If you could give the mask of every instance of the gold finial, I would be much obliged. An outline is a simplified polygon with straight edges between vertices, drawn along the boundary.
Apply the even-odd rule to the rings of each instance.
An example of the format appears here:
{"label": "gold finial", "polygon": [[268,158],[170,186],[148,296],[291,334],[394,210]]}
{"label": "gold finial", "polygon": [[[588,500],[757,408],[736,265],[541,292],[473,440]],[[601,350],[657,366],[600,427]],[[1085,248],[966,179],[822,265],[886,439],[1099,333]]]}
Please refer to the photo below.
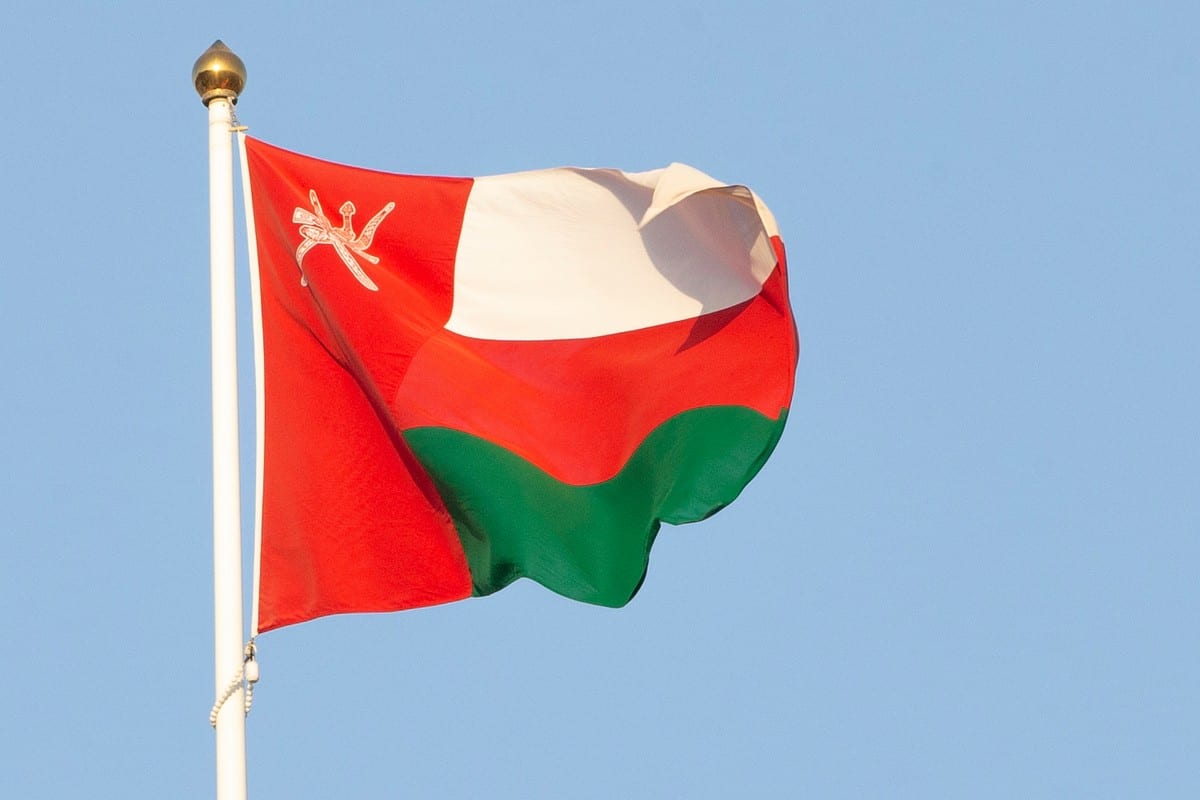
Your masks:
{"label": "gold finial", "polygon": [[228,98],[235,104],[246,83],[246,68],[241,59],[220,40],[216,40],[195,62],[192,73],[193,83],[203,102],[206,106],[214,99],[218,97]]}

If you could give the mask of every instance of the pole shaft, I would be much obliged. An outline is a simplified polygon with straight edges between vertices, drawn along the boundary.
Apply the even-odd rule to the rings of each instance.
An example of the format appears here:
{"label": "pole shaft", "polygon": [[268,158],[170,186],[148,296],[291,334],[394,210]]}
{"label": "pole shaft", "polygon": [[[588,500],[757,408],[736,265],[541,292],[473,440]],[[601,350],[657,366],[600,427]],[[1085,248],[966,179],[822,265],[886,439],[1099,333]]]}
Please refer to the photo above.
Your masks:
{"label": "pole shaft", "polygon": [[[214,615],[215,693],[219,696],[242,667],[243,631],[236,318],[232,140],[230,100],[219,97],[209,101],[211,317],[212,368]],[[220,709],[216,724],[217,800],[245,800],[246,794],[245,720],[243,690],[239,688]]]}

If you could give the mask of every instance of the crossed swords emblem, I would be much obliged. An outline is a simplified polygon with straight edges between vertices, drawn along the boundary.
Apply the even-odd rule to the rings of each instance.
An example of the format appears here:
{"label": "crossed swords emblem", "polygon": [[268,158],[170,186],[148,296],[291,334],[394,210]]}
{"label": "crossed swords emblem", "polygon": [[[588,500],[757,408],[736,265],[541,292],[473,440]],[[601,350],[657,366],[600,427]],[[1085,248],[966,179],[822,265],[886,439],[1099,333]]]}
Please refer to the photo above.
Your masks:
{"label": "crossed swords emblem", "polygon": [[395,207],[395,202],[389,202],[369,220],[360,233],[356,235],[351,221],[356,211],[355,205],[348,200],[338,208],[342,218],[342,227],[334,227],[324,213],[315,191],[310,189],[309,196],[313,208],[312,212],[299,207],[294,209],[292,222],[300,225],[299,231],[303,238],[295,253],[296,262],[301,271],[301,286],[308,286],[302,265],[303,257],[315,246],[325,244],[331,245],[352,274],[363,286],[372,291],[378,291],[378,287],[364,271],[357,261],[357,256],[372,264],[379,264],[379,258],[367,252],[377,229],[384,219]]}

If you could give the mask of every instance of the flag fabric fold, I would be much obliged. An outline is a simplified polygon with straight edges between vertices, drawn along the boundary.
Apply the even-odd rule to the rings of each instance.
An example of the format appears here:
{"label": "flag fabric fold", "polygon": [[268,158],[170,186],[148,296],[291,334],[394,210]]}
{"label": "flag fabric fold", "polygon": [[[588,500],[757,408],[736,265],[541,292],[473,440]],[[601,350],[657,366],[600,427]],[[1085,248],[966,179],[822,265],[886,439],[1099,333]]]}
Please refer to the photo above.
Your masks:
{"label": "flag fabric fold", "polygon": [[792,392],[798,344],[788,302],[784,248],[770,212],[748,188],[725,185],[684,164],[644,173],[565,168],[473,179],[399,175],[332,164],[242,137],[256,268],[261,386],[259,526],[256,547],[256,633],[329,614],[413,608],[488,594],[526,576],[569,598],[609,606],[626,604],[641,585],[659,524],[699,521],[731,502],[763,465],[782,432]]}

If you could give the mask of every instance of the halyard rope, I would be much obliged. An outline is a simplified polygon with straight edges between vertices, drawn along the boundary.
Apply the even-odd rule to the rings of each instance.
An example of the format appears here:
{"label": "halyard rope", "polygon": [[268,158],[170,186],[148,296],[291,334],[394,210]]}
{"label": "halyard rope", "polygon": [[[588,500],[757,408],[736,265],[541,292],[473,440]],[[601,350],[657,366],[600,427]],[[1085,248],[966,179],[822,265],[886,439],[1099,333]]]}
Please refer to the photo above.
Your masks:
{"label": "halyard rope", "polygon": [[230,105],[230,132],[243,132],[249,129],[248,127],[242,124],[238,118],[236,112],[236,105],[232,103]]}
{"label": "halyard rope", "polygon": [[210,725],[215,728],[220,710],[228,699],[244,684],[245,689],[244,702],[244,714],[249,715],[253,700],[253,685],[259,678],[257,663],[255,659],[256,648],[253,639],[247,643],[243,652],[243,661],[238,670],[236,675],[229,683],[223,692],[213,705],[209,717]]}

